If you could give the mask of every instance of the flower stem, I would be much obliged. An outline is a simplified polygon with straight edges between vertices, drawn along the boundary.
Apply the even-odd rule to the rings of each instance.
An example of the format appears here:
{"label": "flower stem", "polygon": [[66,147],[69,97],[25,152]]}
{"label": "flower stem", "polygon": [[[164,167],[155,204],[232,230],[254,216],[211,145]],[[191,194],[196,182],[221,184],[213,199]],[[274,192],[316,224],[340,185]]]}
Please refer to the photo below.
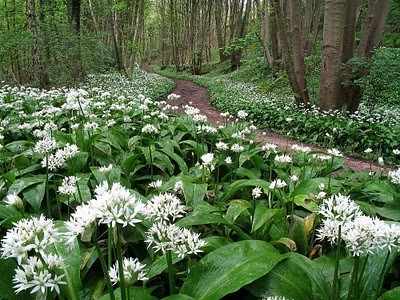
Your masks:
{"label": "flower stem", "polygon": [[390,252],[388,249],[387,253],[383,267],[380,275],[378,289],[377,291],[379,295],[379,293],[382,288],[382,287],[386,272],[386,270],[385,270],[390,256]]}
{"label": "flower stem", "polygon": [[358,273],[360,261],[360,257],[358,256],[355,257],[355,262],[354,264],[350,282],[348,295],[347,299],[349,300],[353,298],[356,294],[358,280]]}
{"label": "flower stem", "polygon": [[49,176],[48,159],[48,153],[46,153],[46,177],[45,190],[46,200],[47,208],[47,212],[48,218],[51,218],[51,206],[49,194]]}
{"label": "flower stem", "polygon": [[166,256],[168,268],[169,287],[171,295],[176,294],[175,285],[175,281],[173,267],[172,259],[172,255],[170,250],[167,250],[166,252]]}
{"label": "flower stem", "polygon": [[124,274],[123,269],[122,249],[121,240],[121,234],[120,229],[121,228],[117,227],[117,235],[116,240],[117,238],[116,248],[117,254],[118,268],[120,284],[121,298],[121,300],[126,300],[126,290]]}
{"label": "flower stem", "polygon": [[339,266],[341,247],[341,229],[342,231],[341,225],[339,225],[339,229],[337,246],[335,264],[334,276],[333,283],[333,287],[332,285],[333,291],[333,298],[334,300],[339,299]]}
{"label": "flower stem", "polygon": [[101,250],[98,244],[97,232],[97,228],[96,231],[94,235],[94,244],[99,257],[100,261],[104,276],[105,277],[108,290],[110,296],[110,300],[115,300],[114,292],[113,289],[109,275],[107,265],[104,258]]}

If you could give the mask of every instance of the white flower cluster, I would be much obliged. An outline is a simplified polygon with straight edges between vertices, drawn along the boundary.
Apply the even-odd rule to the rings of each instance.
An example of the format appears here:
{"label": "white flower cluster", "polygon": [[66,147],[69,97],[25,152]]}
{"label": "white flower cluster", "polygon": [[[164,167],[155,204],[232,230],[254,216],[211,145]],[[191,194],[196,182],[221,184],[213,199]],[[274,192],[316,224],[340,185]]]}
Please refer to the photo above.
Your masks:
{"label": "white flower cluster", "polygon": [[396,169],[398,170],[393,170],[388,172],[388,176],[390,181],[395,184],[400,184],[400,169]]}
{"label": "white flower cluster", "polygon": [[62,258],[55,254],[50,254],[45,249],[56,241],[56,237],[60,235],[55,228],[52,220],[50,220],[41,215],[39,218],[35,217],[28,219],[24,219],[14,224],[14,227],[8,230],[2,241],[1,249],[3,258],[15,258],[19,266],[13,279],[15,285],[16,293],[31,289],[31,293],[40,293],[44,296],[49,288],[52,291],[60,292],[59,285],[66,284],[62,279],[65,275],[56,275],[64,266]]}
{"label": "white flower cluster", "polygon": [[[130,285],[139,280],[142,281],[149,280],[146,276],[146,271],[145,269],[146,265],[139,262],[138,258],[132,259],[134,258],[124,258],[122,263],[123,267],[124,280],[126,285]],[[119,271],[119,266],[117,261],[110,269],[109,272],[110,279],[113,284],[117,284],[120,280]]]}
{"label": "white flower cluster", "polygon": [[79,180],[79,178],[75,176],[68,176],[63,179],[61,186],[58,187],[58,191],[60,194],[67,195],[72,195],[76,193],[77,191],[77,183]]}
{"label": "white flower cluster", "polygon": [[201,235],[193,232],[188,229],[179,227],[174,224],[162,222],[158,222],[153,224],[147,232],[147,239],[145,240],[149,247],[152,246],[155,252],[161,251],[164,255],[167,251],[171,251],[175,253],[180,257],[183,258],[188,255],[193,254],[197,254],[204,251],[200,249],[205,246],[206,242],[198,237]]}
{"label": "white flower cluster", "polygon": [[185,228],[181,228],[172,223],[177,218],[183,217],[186,212],[178,197],[168,193],[153,196],[148,202],[144,212],[147,218],[158,221],[151,226],[147,232],[147,239],[145,240],[149,247],[152,246],[155,252],[160,251],[165,254],[168,251],[172,251],[182,258],[188,255],[202,252],[201,248],[206,245],[205,241],[200,239],[200,234],[192,232],[191,230]]}
{"label": "white flower cluster", "polygon": [[291,149],[297,152],[299,152],[306,153],[311,151],[311,147],[310,149],[309,147],[295,144],[291,146]]}
{"label": "white flower cluster", "polygon": [[324,200],[320,207],[318,212],[324,217],[322,227],[318,229],[318,239],[322,240],[326,239],[332,244],[337,243],[339,236],[339,231],[341,231],[341,237],[349,251],[355,256],[359,256],[368,253],[373,253],[379,249],[387,248],[390,251],[399,248],[400,244],[400,226],[394,224],[390,225],[377,218],[373,218],[363,215],[358,205],[349,197],[338,194]]}
{"label": "white flower cluster", "polygon": [[44,139],[37,141],[35,145],[34,152],[36,152],[40,154],[47,154],[51,152],[57,148],[57,142],[53,137],[47,136]]}
{"label": "white flower cluster", "polygon": [[180,199],[174,195],[169,193],[165,193],[154,196],[147,202],[144,213],[148,218],[154,219],[158,221],[171,221],[169,220],[175,221],[176,218],[180,218],[184,216],[185,212],[185,206],[181,204]]}
{"label": "white flower cluster", "polygon": [[44,157],[41,163],[42,167],[46,167],[48,165],[49,170],[55,170],[64,166],[67,160],[72,157],[79,152],[79,148],[74,144],[71,144],[67,143],[64,148],[60,149],[59,149],[53,154],[48,155],[48,158]]}
{"label": "white flower cluster", "polygon": [[73,242],[74,238],[80,234],[82,241],[89,241],[96,221],[100,224],[105,224],[110,227],[114,227],[118,224],[122,224],[123,228],[128,225],[133,226],[138,223],[143,221],[137,217],[144,211],[144,204],[133,195],[131,195],[129,191],[118,183],[114,183],[110,189],[108,183],[104,180],[95,190],[95,198],[77,207],[76,211],[71,216],[70,220],[66,222],[66,227],[69,229],[65,236],[67,243]]}
{"label": "white flower cluster", "polygon": [[275,179],[277,180],[272,181],[269,186],[270,189],[279,189],[287,186],[287,183],[283,180],[279,179]]}
{"label": "white flower cluster", "polygon": [[260,187],[256,187],[252,189],[252,195],[255,199],[259,198],[262,194],[262,191]]}
{"label": "white flower cluster", "polygon": [[287,155],[283,154],[284,155],[277,155],[274,159],[276,162],[284,164],[285,163],[291,163],[293,161],[291,157]]}
{"label": "white flower cluster", "polygon": [[141,131],[144,133],[153,133],[155,134],[159,132],[159,129],[155,126],[151,124],[148,124],[144,125]]}

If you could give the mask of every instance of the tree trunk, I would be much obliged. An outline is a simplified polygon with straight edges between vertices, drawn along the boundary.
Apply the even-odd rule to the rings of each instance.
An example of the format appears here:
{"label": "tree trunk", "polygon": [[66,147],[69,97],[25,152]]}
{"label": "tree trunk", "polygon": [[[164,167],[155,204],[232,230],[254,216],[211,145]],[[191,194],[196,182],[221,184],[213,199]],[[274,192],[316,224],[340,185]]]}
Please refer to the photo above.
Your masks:
{"label": "tree trunk", "polygon": [[295,101],[297,105],[300,105],[303,101],[301,96],[302,92],[296,77],[291,57],[290,52],[290,47],[288,38],[286,30],[285,20],[282,9],[280,5],[279,0],[271,0],[274,11],[276,19],[278,36],[281,44],[282,55],[283,57],[285,69],[288,76],[290,85],[295,95]]}
{"label": "tree trunk", "polygon": [[222,1],[224,0],[216,0],[216,4],[214,5],[215,23],[217,40],[220,63],[228,59],[224,53],[225,44],[223,39],[222,22]]}
{"label": "tree trunk", "polygon": [[[304,106],[308,106],[309,99],[307,90],[306,79],[306,73],[304,60],[303,47],[301,27],[301,0],[291,0],[290,2],[292,38],[293,58],[294,76],[298,84],[301,102]],[[297,103],[298,105],[301,103]]]}

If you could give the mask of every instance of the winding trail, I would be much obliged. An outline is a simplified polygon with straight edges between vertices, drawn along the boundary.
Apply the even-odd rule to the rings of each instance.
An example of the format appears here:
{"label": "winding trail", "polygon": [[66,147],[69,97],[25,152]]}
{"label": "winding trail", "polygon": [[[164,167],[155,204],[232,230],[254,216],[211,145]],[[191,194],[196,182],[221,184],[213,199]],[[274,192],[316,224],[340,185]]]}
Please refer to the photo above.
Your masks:
{"label": "winding trail", "polygon": [[[207,89],[196,84],[190,81],[178,79],[170,78],[172,80],[176,83],[175,89],[171,92],[181,96],[179,99],[171,101],[169,103],[180,107],[186,105],[190,105],[199,109],[202,115],[206,115],[208,119],[212,124],[217,125],[223,123],[224,119],[220,116],[221,112],[210,104],[210,97]],[[258,130],[259,133],[254,140],[258,142],[263,142],[274,143],[281,149],[289,152],[292,145],[296,144],[309,147],[313,150],[326,151],[324,148],[309,144],[304,143],[289,139],[287,137],[269,132],[265,130]],[[344,166],[357,172],[368,171],[370,170],[370,162],[364,159],[356,158],[345,155],[346,161]],[[380,167],[377,163],[372,163],[372,171],[376,172],[380,172]],[[150,73],[154,73],[149,66],[143,66],[144,70]]]}

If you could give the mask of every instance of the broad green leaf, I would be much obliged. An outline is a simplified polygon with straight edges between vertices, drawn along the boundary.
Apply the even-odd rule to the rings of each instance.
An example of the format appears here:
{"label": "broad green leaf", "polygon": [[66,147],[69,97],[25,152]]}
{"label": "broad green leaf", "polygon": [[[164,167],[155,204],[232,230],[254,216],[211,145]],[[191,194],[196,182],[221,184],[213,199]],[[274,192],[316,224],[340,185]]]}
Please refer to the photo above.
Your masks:
{"label": "broad green leaf", "polygon": [[173,152],[168,149],[164,148],[165,149],[160,149],[160,152],[162,152],[169,156],[172,159],[177,163],[181,172],[181,173],[186,174],[188,173],[188,168],[184,160],[177,154]]}
{"label": "broad green leaf", "polygon": [[8,206],[1,204],[0,205],[0,219],[6,219],[12,217],[19,216],[22,214],[12,206]]}
{"label": "broad green leaf", "polygon": [[196,206],[193,212],[188,214],[177,222],[176,223],[178,226],[183,227],[195,225],[214,224],[219,224],[217,223],[225,224],[229,223],[220,215],[218,208],[210,205],[206,203],[200,204]]}
{"label": "broad green leaf", "polygon": [[176,295],[172,295],[164,298],[161,300],[196,300],[196,299],[184,294],[174,294]]}
{"label": "broad green leaf", "polygon": [[[373,300],[378,298],[380,291],[381,287],[379,285],[380,278],[382,271],[386,274],[391,267],[395,260],[398,255],[397,251],[392,251],[389,255],[387,250],[382,250],[369,256],[365,270],[361,279],[361,283],[362,289],[360,293],[360,299]],[[387,260],[386,265],[385,262],[386,258]]]}
{"label": "broad green leaf", "polygon": [[45,182],[42,183],[30,186],[28,188],[24,189],[22,193],[27,202],[31,205],[36,212],[40,211],[41,204],[45,196],[46,184]]}
{"label": "broad green leaf", "polygon": [[293,215],[291,219],[291,224],[288,237],[293,240],[296,244],[297,250],[297,252],[302,254],[305,255],[307,254],[308,248],[307,232],[305,222],[299,217],[295,215]]}
{"label": "broad green leaf", "polygon": [[260,177],[260,173],[258,169],[248,169],[241,167],[234,171],[237,176],[240,175],[244,176],[250,179],[256,179]]}
{"label": "broad green leaf", "polygon": [[127,176],[132,172],[134,171],[136,167],[139,163],[137,162],[140,157],[142,157],[142,154],[130,154],[124,159],[121,166],[123,171]]}
{"label": "broad green leaf", "polygon": [[271,224],[274,220],[274,217],[277,213],[283,211],[280,209],[270,209],[266,207],[266,203],[264,202],[258,201],[260,202],[257,202],[253,220],[251,232],[254,232],[263,226]]}
{"label": "broad green leaf", "polygon": [[230,244],[231,241],[226,237],[220,236],[211,236],[203,239],[205,242],[206,240],[206,246],[205,246],[201,249],[206,253],[212,252],[213,251],[219,248],[228,244]]}
{"label": "broad green leaf", "polygon": [[387,291],[378,298],[378,300],[396,300],[400,299],[400,287],[396,287],[392,289],[388,291]]}
{"label": "broad green leaf", "polygon": [[78,153],[74,155],[74,156],[67,160],[67,163],[69,174],[73,175],[81,171],[82,169],[86,164],[89,157],[89,154],[86,152],[78,152]]}
{"label": "broad green leaf", "polygon": [[242,180],[238,180],[229,185],[229,186],[224,194],[224,200],[229,199],[230,195],[231,196],[237,191],[246,187],[258,187],[266,189],[268,189],[270,183],[264,180],[260,179],[244,179]]}
{"label": "broad green leaf", "polygon": [[[37,175],[34,177],[28,177],[22,178],[15,180],[8,190],[8,194],[10,194],[14,193],[18,194],[28,187],[36,184],[45,182],[46,178],[45,179],[45,175]],[[53,174],[50,174],[49,178],[51,178]]]}
{"label": "broad green leaf", "polygon": [[400,221],[400,202],[397,202],[393,203],[387,203],[382,206],[384,207],[376,207],[376,212],[381,216],[385,218],[390,219],[396,221]]}
{"label": "broad green leaf", "polygon": [[[329,178],[321,177],[320,178],[316,178],[310,179],[300,182],[298,186],[297,185],[294,191],[293,190],[292,196],[301,195],[309,195],[311,194],[316,195],[320,192],[319,185],[319,184],[323,183],[325,185],[325,189],[329,188],[328,187],[329,182]],[[341,185],[339,181],[335,179],[331,179],[331,181],[330,181],[332,193],[335,193]]]}
{"label": "broad green leaf", "polygon": [[[66,246],[64,241],[60,238],[58,241],[49,246],[48,250],[59,255],[64,260],[65,268],[60,272],[66,275],[63,279],[68,284],[60,286],[61,294],[65,297],[70,300],[79,300],[79,292],[82,287],[82,282],[80,276],[80,269],[82,262],[79,246],[77,239],[70,246]],[[63,222],[57,221],[56,226],[60,232],[65,232],[66,230]]]}
{"label": "broad green leaf", "polygon": [[183,191],[187,206],[195,207],[199,204],[203,204],[207,189],[207,184],[199,183],[194,183],[191,178],[186,176],[182,176],[183,187]]}
{"label": "broad green leaf", "polygon": [[304,194],[299,194],[295,196],[294,197],[294,202],[296,205],[304,208],[311,212],[314,212],[318,210],[318,204],[311,199],[309,193],[308,195]]}
{"label": "broad green leaf", "polygon": [[[151,294],[154,289],[155,288],[149,288],[137,286],[133,286],[129,287],[129,300],[157,300],[157,298],[153,296],[151,296]],[[114,290],[115,300],[120,300],[121,298],[121,292],[120,288],[118,288]],[[111,295],[107,294],[102,297],[101,296],[101,300],[108,300],[112,298],[109,296]]]}
{"label": "broad green leaf", "polygon": [[229,222],[233,224],[236,220],[243,212],[247,212],[247,216],[249,213],[249,209],[253,207],[253,205],[249,202],[245,200],[241,200],[237,199],[239,200],[232,200],[229,204],[229,206],[226,212],[225,219]]}
{"label": "broad green leaf", "polygon": [[13,286],[12,280],[15,273],[15,269],[17,268],[17,265],[15,261],[11,259],[4,259],[0,258],[0,267],[1,271],[0,282],[0,298],[10,299],[17,299],[21,298],[17,296],[14,291]]}
{"label": "broad green leaf", "polygon": [[317,300],[330,300],[331,297],[330,292],[331,288],[323,273],[317,268],[313,261],[302,255],[294,253],[289,253],[282,255],[286,259],[281,261],[266,275],[248,286],[247,289],[254,295],[261,298],[266,298],[270,296],[275,296],[286,297],[287,299],[306,300],[314,299]]}
{"label": "broad green leaf", "polygon": [[250,240],[248,241],[241,241],[224,246],[208,254],[197,263],[189,274],[181,289],[180,293],[188,295],[198,300],[210,300],[219,299],[238,290],[244,286],[265,275],[280,261],[285,257],[280,255],[275,248],[266,242],[257,240]]}
{"label": "broad green leaf", "polygon": [[[146,276],[151,279],[152,278],[162,273],[163,271],[167,269],[167,262],[166,255],[161,255],[163,256],[158,257],[152,264],[148,265],[148,269]],[[174,253],[172,253],[172,260],[173,264],[174,264],[182,260],[182,258],[178,257],[178,255]]]}

